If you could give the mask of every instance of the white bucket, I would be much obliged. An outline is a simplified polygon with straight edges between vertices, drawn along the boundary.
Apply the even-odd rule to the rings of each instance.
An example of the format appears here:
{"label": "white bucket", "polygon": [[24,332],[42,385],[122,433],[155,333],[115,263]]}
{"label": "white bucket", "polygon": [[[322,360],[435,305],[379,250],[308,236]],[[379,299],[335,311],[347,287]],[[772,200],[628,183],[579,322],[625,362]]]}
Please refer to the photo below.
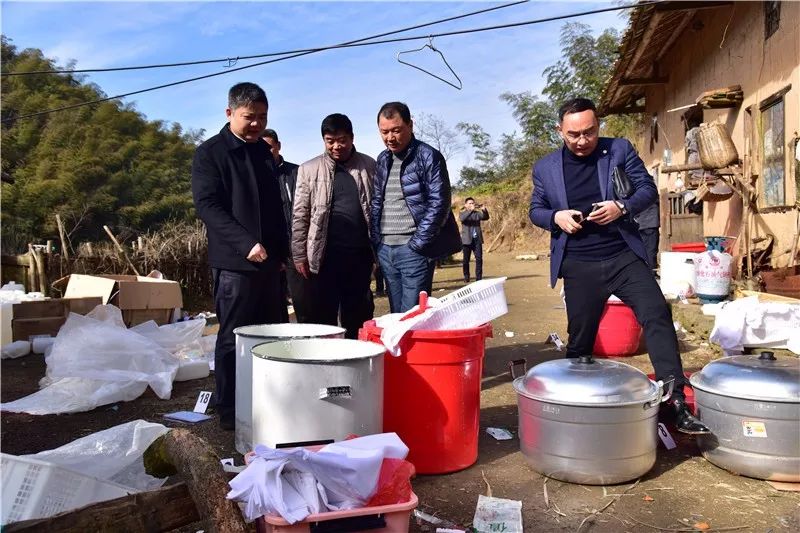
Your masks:
{"label": "white bucket", "polygon": [[313,324],[283,323],[245,326],[237,328],[233,331],[236,336],[236,375],[235,446],[236,450],[243,454],[253,451],[252,429],[253,425],[252,408],[252,389],[253,381],[252,348],[259,344],[281,340],[307,338],[344,338],[345,329],[336,326]]}
{"label": "white bucket", "polygon": [[665,251],[660,253],[660,285],[663,293],[668,296],[677,297],[681,294],[690,295],[694,293],[696,288],[696,279],[694,259],[698,254],[687,252],[671,252]]}
{"label": "white bucket", "polygon": [[730,290],[732,258],[730,254],[713,250],[699,254],[694,259],[696,270],[697,283],[695,291],[702,302],[707,303],[718,302],[728,299]]}
{"label": "white bucket", "polygon": [[343,440],[350,434],[363,436],[382,432],[383,419],[384,347],[376,343],[344,339],[302,339],[267,343],[253,347],[253,443],[277,448]]}

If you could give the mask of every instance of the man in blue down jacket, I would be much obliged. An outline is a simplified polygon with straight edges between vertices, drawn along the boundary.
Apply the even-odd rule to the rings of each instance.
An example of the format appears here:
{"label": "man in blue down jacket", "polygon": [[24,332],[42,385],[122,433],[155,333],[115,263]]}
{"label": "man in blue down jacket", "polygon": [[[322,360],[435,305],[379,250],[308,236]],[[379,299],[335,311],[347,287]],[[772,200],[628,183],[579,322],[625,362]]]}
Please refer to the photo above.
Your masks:
{"label": "man in blue down jacket", "polygon": [[[593,101],[578,97],[564,103],[559,110],[559,133],[565,145],[537,162],[533,171],[533,189],[529,214],[533,224],[551,232],[551,286],[555,286],[557,278],[563,278],[568,320],[567,358],[575,358],[592,353],[600,319],[607,300],[613,294],[631,307],[643,328],[650,358],[658,379],[675,378],[675,387],[670,410],[679,431],[692,434],[709,433],[708,428],[693,416],[686,405],[684,391],[685,379],[670,310],[648,264],[645,249],[633,218],[657,199],[657,188],[632,145],[626,139],[599,138],[599,125]],[[625,172],[634,192],[625,199],[616,199],[611,176],[615,169]]]}
{"label": "man in blue down jacket", "polygon": [[236,367],[235,338],[233,330],[239,326],[281,322],[282,299],[279,273],[288,255],[288,235],[282,209],[281,195],[269,146],[261,137],[267,122],[268,101],[263,89],[252,83],[240,83],[230,88],[226,112],[228,122],[221,131],[200,145],[196,150],[192,166],[192,193],[197,214],[206,225],[208,237],[208,261],[213,273],[215,306],[220,326],[215,351],[216,407],[221,427],[226,430],[234,430]]}
{"label": "man in blue down jacket", "polygon": [[381,137],[387,149],[378,156],[370,211],[370,235],[386,282],[391,312],[404,312],[416,305],[420,291],[431,292],[434,267],[437,258],[453,254],[461,249],[461,241],[458,228],[451,210],[451,189],[445,160],[441,153],[429,145],[416,139],[413,134],[413,124],[408,106],[400,102],[390,102],[383,105],[378,114],[378,126]]}

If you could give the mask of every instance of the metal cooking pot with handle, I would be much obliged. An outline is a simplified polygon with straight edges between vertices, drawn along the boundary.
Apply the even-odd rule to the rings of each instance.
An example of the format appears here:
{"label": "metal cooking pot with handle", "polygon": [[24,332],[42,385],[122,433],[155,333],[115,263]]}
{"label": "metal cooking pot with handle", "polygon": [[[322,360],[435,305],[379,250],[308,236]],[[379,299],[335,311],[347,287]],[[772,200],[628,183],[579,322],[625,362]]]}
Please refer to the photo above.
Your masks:
{"label": "metal cooking pot with handle", "polygon": [[773,352],[765,351],[758,356],[747,355],[726,357],[713,361],[691,377],[690,381],[695,391],[695,399],[698,416],[711,430],[712,434],[698,436],[698,444],[705,458],[716,465],[737,474],[760,479],[789,482],[800,482],[800,359],[793,357],[775,357]]}
{"label": "metal cooking pot with handle", "polygon": [[657,417],[659,404],[670,398],[675,380],[668,380],[668,391],[664,393],[665,382],[652,382],[644,373],[629,365],[614,360],[595,360],[590,356],[550,361],[535,366],[512,382],[517,393],[519,416],[519,432],[521,451],[535,470],[549,477],[565,481],[586,484],[614,484],[637,478],[651,469],[655,462],[657,442]]}

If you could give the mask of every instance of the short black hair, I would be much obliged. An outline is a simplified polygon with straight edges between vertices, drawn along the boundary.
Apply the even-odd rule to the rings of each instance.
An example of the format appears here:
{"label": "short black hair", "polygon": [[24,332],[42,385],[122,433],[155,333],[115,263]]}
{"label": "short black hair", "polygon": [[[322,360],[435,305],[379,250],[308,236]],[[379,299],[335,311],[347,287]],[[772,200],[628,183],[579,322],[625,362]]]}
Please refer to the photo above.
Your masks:
{"label": "short black hair", "polygon": [[472,200],[473,202],[475,201],[473,197],[467,197],[464,201],[465,205],[468,201]]}
{"label": "short black hair", "polygon": [[338,113],[330,114],[322,121],[321,128],[321,135],[323,136],[327,134],[332,135],[339,133],[346,133],[352,136],[353,134],[353,128],[352,123],[346,115]]}
{"label": "short black hair", "polygon": [[228,106],[231,110],[250,105],[254,103],[264,103],[268,108],[268,102],[266,94],[263,89],[254,83],[246,82],[242,82],[231,87],[228,94]]}
{"label": "short black hair", "polygon": [[273,129],[265,129],[261,136],[262,138],[266,137],[269,138],[275,142],[278,143],[280,142],[279,139],[277,132]]}
{"label": "short black hair", "polygon": [[382,116],[387,119],[391,119],[397,114],[399,114],[403,121],[407,124],[411,124],[411,113],[409,108],[405,103],[399,102],[388,102],[381,107],[378,113],[377,120],[379,121]]}
{"label": "short black hair", "polygon": [[573,98],[568,100],[561,105],[558,110],[559,122],[562,122],[565,115],[591,110],[596,114],[597,110],[593,101],[587,98],[577,97],[579,98]]}

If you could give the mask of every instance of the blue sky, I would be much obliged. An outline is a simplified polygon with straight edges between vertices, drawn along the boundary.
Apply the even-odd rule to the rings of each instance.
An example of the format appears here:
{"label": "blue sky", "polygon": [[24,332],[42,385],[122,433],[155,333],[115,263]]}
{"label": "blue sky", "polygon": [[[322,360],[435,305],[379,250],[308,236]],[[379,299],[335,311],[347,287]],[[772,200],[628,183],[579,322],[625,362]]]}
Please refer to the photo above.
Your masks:
{"label": "blue sky", "polygon": [[[394,60],[397,52],[423,46],[424,40],[328,51],[127,98],[149,119],[180,123],[184,128],[205,129],[207,137],[217,132],[225,121],[226,92],[231,85],[244,80],[260,84],[270,99],[269,126],[279,131],[286,159],[300,163],[323,151],[318,125],[327,114],[341,112],[353,120],[357,149],[374,157],[383,149],[374,120],[378,109],[387,100],[404,100],[414,113],[434,114],[452,127],[459,121],[479,123],[495,137],[517,129],[508,107],[497,98],[504,92],[539,91],[543,85],[542,70],[559,59],[558,36],[563,20],[511,29],[433,39],[464,83],[460,91]],[[500,3],[461,2],[2,2],[2,31],[19,49],[38,48],[61,65],[75,59],[77,68],[98,68],[186,61],[273,52],[338,43],[484,8]],[[613,2],[534,2],[402,34],[419,35],[522,21],[609,7]],[[217,64],[116,73],[94,73],[87,76],[109,96],[224,70]],[[623,30],[626,22],[617,11],[573,19],[590,25],[597,34],[608,26]],[[444,66],[428,51],[404,57],[434,69],[445,77]],[[448,162],[455,182],[460,167],[469,162],[471,154],[468,149]]]}

